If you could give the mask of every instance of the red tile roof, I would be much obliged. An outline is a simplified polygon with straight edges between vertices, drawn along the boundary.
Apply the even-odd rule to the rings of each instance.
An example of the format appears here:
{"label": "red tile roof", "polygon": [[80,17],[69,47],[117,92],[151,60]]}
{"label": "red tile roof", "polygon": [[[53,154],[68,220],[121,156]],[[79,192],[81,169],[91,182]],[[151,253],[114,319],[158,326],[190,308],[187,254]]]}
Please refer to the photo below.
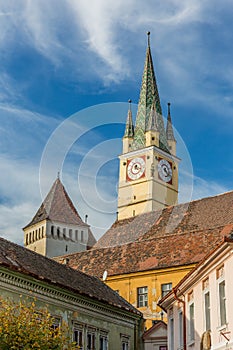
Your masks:
{"label": "red tile roof", "polygon": [[41,205],[37,212],[29,224],[25,228],[46,219],[48,219],[52,221],[56,221],[64,223],[71,224],[86,225],[82,220],[74,206],[70,198],[61,182],[59,178],[57,178],[45,199]]}
{"label": "red tile roof", "polygon": [[0,265],[9,269],[14,270],[26,275],[29,275],[34,278],[45,282],[71,291],[75,293],[80,294],[95,300],[112,305],[118,308],[122,309],[141,315],[141,313],[130,304],[97,278],[87,275],[79,271],[76,271],[68,266],[60,264],[53,260],[36,253],[26,248],[24,248],[14,243],[8,241],[0,237]]}
{"label": "red tile roof", "polygon": [[70,261],[70,266],[83,271],[89,274],[101,277],[104,271],[107,270],[109,275],[114,275],[176,266],[187,265],[197,263],[222,240],[223,236],[229,235],[233,229],[233,192],[229,192],[217,196],[205,198],[187,203],[169,207],[165,209],[140,215],[136,217],[115,222],[112,226],[90,251],[83,252],[69,255]]}
{"label": "red tile roof", "polygon": [[[24,227],[24,229],[30,226],[40,222],[46,219],[52,221],[68,224],[87,226],[90,226],[83,222],[83,221],[79,215],[71,200],[59,178],[57,178],[45,199],[41,205],[37,212],[29,224]],[[94,245],[96,241],[89,227],[88,232],[88,246],[90,247]]]}

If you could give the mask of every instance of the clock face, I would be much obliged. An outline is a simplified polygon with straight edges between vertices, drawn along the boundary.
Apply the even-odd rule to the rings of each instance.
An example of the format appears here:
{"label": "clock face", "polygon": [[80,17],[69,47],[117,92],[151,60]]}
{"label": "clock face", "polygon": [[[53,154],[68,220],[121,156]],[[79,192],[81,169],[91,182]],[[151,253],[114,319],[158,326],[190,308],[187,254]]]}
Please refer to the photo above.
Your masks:
{"label": "clock face", "polygon": [[140,178],[145,176],[145,158],[143,157],[138,157],[131,160],[128,160],[127,165],[127,180],[135,180],[140,179]]}
{"label": "clock face", "polygon": [[161,159],[158,164],[158,172],[160,179],[164,181],[165,182],[171,182],[172,178],[172,168],[171,163],[164,159]]}

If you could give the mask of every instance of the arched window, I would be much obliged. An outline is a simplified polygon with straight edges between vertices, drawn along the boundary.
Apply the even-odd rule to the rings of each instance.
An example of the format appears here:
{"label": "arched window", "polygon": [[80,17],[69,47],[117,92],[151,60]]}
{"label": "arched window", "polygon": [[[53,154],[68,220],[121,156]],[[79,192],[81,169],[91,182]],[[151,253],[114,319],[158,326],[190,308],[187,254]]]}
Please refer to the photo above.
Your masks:
{"label": "arched window", "polygon": [[32,238],[33,243],[35,240],[35,231],[33,231]]}
{"label": "arched window", "polygon": [[38,240],[38,230],[36,228],[35,235],[35,240]]}
{"label": "arched window", "polygon": [[60,227],[57,227],[57,235],[58,239],[61,239],[61,234],[60,236],[61,231],[60,233]]}
{"label": "arched window", "polygon": [[38,239],[41,239],[41,228],[39,228],[38,231]]}
{"label": "arched window", "polygon": [[26,234],[26,245],[28,245],[28,234]]}
{"label": "arched window", "polygon": [[75,240],[78,241],[78,230],[75,230]]}
{"label": "arched window", "polygon": [[73,233],[72,229],[69,229],[69,235],[70,239],[72,239],[72,235]]}
{"label": "arched window", "polygon": [[44,236],[44,227],[43,225],[41,229],[42,233],[42,239]]}
{"label": "arched window", "polygon": [[51,229],[51,235],[54,239],[54,230],[55,232],[54,227],[52,224]]}
{"label": "arched window", "polygon": [[29,235],[29,243],[32,243],[32,232],[30,232]]}
{"label": "arched window", "polygon": [[63,239],[66,239],[66,228],[63,228]]}
{"label": "arched window", "polygon": [[81,231],[81,242],[84,242],[84,233],[85,232]]}

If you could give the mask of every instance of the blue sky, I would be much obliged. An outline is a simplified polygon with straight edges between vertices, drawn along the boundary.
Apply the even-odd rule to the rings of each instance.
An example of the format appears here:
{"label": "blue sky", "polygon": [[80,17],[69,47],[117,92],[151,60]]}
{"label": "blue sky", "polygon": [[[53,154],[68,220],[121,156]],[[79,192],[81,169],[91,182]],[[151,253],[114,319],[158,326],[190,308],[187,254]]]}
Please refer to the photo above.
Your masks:
{"label": "blue sky", "polygon": [[[0,189],[0,235],[21,244],[23,240],[21,228],[29,222],[55,179],[58,171],[66,188],[82,217],[89,214],[89,221],[97,237],[115,220],[118,170],[117,156],[121,151],[121,141],[127,110],[127,102],[130,97],[136,105],[138,100],[147,41],[146,32],[150,29],[152,52],[163,111],[166,116],[166,102],[171,101],[172,117],[180,143],[180,156],[183,160],[181,164],[180,201],[187,200],[183,193],[189,192],[189,197],[194,199],[216,194],[233,189],[232,173],[233,167],[232,139],[233,133],[233,5],[231,0],[197,0],[193,1],[171,0],[164,2],[156,0],[107,0],[94,0],[90,3],[85,0],[16,0],[6,1],[0,0]],[[137,109],[134,105],[134,118]]]}

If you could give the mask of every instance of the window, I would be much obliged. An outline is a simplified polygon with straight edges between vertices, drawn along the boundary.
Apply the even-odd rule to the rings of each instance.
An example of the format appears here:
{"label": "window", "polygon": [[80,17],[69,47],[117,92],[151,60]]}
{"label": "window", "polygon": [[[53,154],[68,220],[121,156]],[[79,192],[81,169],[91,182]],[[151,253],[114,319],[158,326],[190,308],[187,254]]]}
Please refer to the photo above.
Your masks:
{"label": "window", "polygon": [[87,334],[87,350],[95,350],[95,329],[88,329]]}
{"label": "window", "polygon": [[174,320],[175,319],[171,318],[169,320],[169,348],[170,350],[174,350]]}
{"label": "window", "polygon": [[71,240],[72,238],[72,233],[73,235],[72,229],[69,229],[69,236]]}
{"label": "window", "polygon": [[192,341],[195,339],[195,334],[194,317],[194,304],[193,302],[189,304],[189,340]]}
{"label": "window", "polygon": [[[75,240],[78,241],[78,230],[75,230]],[[72,238],[72,235],[69,237]]]}
{"label": "window", "polygon": [[81,231],[81,242],[84,242],[84,233],[85,232]]}
{"label": "window", "polygon": [[54,235],[55,229],[53,225],[51,227],[51,236],[54,237]]}
{"label": "window", "polygon": [[57,227],[57,237],[60,239],[61,238],[60,233],[60,227]]}
{"label": "window", "polygon": [[66,228],[63,228],[63,239],[66,239]]}
{"label": "window", "polygon": [[161,287],[161,294],[163,298],[166,294],[168,294],[172,289],[172,283],[168,283],[166,284],[162,284]]}
{"label": "window", "polygon": [[183,312],[180,310],[178,314],[179,330],[179,348],[182,349],[183,349]]}
{"label": "window", "polygon": [[107,333],[103,333],[101,332],[99,339],[100,346],[100,350],[108,350],[108,338]]}
{"label": "window", "polygon": [[207,331],[211,329],[210,316],[210,294],[208,290],[205,294],[204,292],[204,300],[205,316],[205,330]]}
{"label": "window", "polygon": [[129,337],[126,335],[121,334],[121,350],[129,350]]}
{"label": "window", "polygon": [[141,307],[148,306],[148,287],[141,287],[137,289],[138,300],[137,302],[138,306],[136,307]]}
{"label": "window", "polygon": [[224,280],[220,283],[219,284],[219,301],[220,319],[220,325],[222,326],[226,324],[226,306],[225,289],[225,282]]}
{"label": "window", "polygon": [[53,321],[52,328],[54,330],[58,329],[59,328],[61,323],[61,319],[58,317],[54,317],[52,316]]}
{"label": "window", "polygon": [[75,346],[76,345],[78,346],[80,350],[83,350],[83,329],[82,325],[74,324],[73,329],[73,342],[75,342]]}

